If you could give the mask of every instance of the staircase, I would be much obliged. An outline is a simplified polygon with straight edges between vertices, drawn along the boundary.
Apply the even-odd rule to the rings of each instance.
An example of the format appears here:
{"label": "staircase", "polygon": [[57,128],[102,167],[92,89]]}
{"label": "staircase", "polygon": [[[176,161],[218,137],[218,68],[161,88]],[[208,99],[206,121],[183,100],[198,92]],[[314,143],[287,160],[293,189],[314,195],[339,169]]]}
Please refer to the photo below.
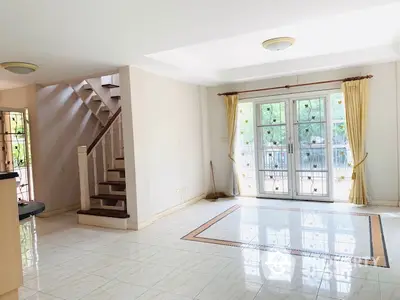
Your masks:
{"label": "staircase", "polygon": [[124,158],[115,158],[115,169],[107,169],[107,175],[106,180],[98,182],[98,188],[97,192],[90,196],[90,209],[86,210],[79,210],[78,214],[118,218],[129,218],[126,208],[126,184],[125,179]]}
{"label": "staircase", "polygon": [[[82,97],[86,97],[84,101],[89,106],[98,119],[99,131],[90,146],[78,146],[78,157],[81,197],[81,208],[78,212],[78,223],[83,224],[122,229],[127,229],[127,220],[130,216],[127,212],[127,207],[125,173],[125,167],[123,153],[122,121],[121,110],[118,101],[120,98],[118,80],[114,77],[107,76],[99,79],[89,79],[74,86],[74,90]],[[97,103],[96,108],[92,103]],[[107,114],[107,118],[104,118],[104,114]]]}
{"label": "staircase", "polygon": [[91,111],[93,116],[98,119],[98,129],[101,130],[106,125],[108,121],[120,106],[119,100],[120,100],[119,78],[119,74],[115,74],[101,77],[87,79],[82,81],[75,82],[70,85],[78,97],[82,100],[84,105]]}

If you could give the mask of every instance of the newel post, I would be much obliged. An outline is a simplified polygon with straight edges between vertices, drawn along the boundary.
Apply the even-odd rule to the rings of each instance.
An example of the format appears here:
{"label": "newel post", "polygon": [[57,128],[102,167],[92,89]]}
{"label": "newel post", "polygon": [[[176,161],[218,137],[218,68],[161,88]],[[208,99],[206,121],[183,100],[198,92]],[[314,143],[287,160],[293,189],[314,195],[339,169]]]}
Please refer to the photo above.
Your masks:
{"label": "newel post", "polygon": [[78,157],[79,175],[80,183],[81,205],[81,210],[89,210],[90,208],[89,186],[88,173],[88,162],[87,147],[85,146],[79,146],[78,149]]}

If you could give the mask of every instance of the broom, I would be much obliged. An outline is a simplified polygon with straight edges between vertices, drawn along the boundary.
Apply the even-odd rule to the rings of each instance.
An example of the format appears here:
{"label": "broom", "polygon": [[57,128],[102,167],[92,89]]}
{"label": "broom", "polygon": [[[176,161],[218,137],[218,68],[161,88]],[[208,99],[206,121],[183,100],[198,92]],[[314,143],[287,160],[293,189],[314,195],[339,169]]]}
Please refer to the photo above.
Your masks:
{"label": "broom", "polygon": [[210,161],[211,174],[212,182],[213,192],[208,194],[205,199],[212,200],[210,201],[215,201],[219,198],[223,198],[228,197],[224,192],[216,192],[216,187],[215,183],[214,170],[212,161]]}

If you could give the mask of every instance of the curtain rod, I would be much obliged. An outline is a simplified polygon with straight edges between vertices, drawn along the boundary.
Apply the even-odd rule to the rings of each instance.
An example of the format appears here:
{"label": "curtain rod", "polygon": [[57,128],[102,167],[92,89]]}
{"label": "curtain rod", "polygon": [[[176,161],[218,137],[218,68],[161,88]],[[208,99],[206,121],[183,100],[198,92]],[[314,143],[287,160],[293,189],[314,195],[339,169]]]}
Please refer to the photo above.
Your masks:
{"label": "curtain rod", "polygon": [[367,76],[362,76],[345,78],[341,79],[324,81],[313,82],[300,84],[291,85],[279,86],[274,87],[257,89],[247,90],[229,92],[221,93],[216,94],[219,96],[237,95],[238,94],[255,92],[282,89],[287,89],[297,87],[307,86],[314,85],[331,83],[351,81],[365,79],[369,79],[373,77],[373,75],[365,75]]}

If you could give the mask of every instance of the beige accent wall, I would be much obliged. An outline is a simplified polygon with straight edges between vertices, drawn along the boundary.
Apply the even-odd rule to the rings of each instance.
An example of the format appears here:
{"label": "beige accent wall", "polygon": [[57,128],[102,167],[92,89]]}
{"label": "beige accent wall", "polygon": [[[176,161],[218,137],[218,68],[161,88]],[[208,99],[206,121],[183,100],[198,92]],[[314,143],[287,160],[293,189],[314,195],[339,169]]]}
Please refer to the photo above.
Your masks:
{"label": "beige accent wall", "polygon": [[62,211],[79,205],[80,196],[77,157],[77,145],[89,145],[94,138],[97,120],[67,84],[58,84],[40,88],[33,85],[21,88],[0,91],[0,107],[15,108],[28,108],[30,117],[31,139],[35,200],[44,202],[46,206],[46,212]]}

